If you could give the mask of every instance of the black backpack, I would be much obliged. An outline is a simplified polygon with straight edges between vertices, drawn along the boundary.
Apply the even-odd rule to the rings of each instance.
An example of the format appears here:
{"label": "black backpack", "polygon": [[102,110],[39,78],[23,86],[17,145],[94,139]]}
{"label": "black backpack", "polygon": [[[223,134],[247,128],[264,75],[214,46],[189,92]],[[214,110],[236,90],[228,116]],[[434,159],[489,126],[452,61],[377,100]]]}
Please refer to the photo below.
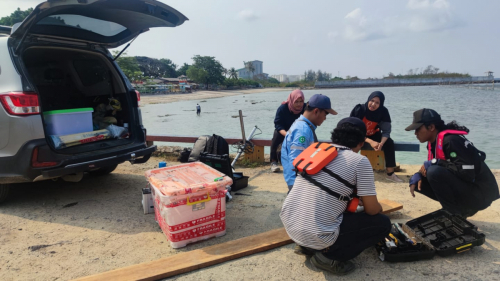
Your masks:
{"label": "black backpack", "polygon": [[206,145],[205,148],[204,152],[206,152],[209,154],[213,154],[220,155],[229,154],[229,146],[227,142],[223,137],[213,134],[208,140]]}
{"label": "black backpack", "polygon": [[188,162],[190,154],[191,154],[192,149],[190,148],[184,148],[177,159],[179,162],[184,163]]}

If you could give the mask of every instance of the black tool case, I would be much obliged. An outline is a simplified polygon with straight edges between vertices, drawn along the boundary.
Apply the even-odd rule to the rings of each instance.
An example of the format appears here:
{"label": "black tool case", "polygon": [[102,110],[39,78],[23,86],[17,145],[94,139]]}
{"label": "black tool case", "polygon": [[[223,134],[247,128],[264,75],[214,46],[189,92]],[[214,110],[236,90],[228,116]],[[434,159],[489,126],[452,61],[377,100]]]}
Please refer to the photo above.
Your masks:
{"label": "black tool case", "polygon": [[233,183],[231,186],[231,191],[235,191],[239,190],[248,186],[248,176],[243,176],[243,173],[239,172],[235,172],[233,173],[229,157],[229,155],[225,154],[223,155],[209,154],[203,151],[200,155],[199,161],[225,174],[233,179]]}
{"label": "black tool case", "polygon": [[384,241],[375,246],[381,260],[385,261],[394,262],[414,261],[434,258],[435,254],[443,257],[465,252],[471,249],[475,246],[481,246],[485,241],[485,235],[477,231],[477,227],[459,215],[454,215],[444,210],[439,210],[434,212],[407,222],[406,224],[400,226],[411,238],[418,242],[417,246],[412,246],[405,241],[398,241],[401,243],[407,243],[406,247],[396,249],[387,247]]}

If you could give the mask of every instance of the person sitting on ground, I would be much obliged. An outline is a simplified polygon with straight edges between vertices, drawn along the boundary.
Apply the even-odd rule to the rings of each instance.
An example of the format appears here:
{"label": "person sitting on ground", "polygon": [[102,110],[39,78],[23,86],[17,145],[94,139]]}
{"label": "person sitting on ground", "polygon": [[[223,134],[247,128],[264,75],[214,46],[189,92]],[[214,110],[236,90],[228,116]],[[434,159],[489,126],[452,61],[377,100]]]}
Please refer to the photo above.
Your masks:
{"label": "person sitting on ground", "polygon": [[293,165],[295,158],[312,143],[318,141],[314,130],[323,123],[329,113],[336,116],[337,112],[331,108],[331,104],[330,100],[326,95],[316,94],[312,96],[307,104],[303,115],[296,119],[288,131],[282,144],[281,157],[281,161],[283,168],[283,174],[289,190],[292,188],[296,177]]}
{"label": "person sitting on ground", "polygon": [[201,111],[201,107],[198,103],[196,106],[197,115],[200,115]]}
{"label": "person sitting on ground", "polygon": [[[346,274],[354,270],[355,266],[351,260],[357,256],[365,249],[374,245],[388,235],[391,229],[391,223],[388,217],[381,214],[382,208],[378,201],[375,189],[373,170],[369,161],[366,157],[358,154],[365,141],[366,131],[366,126],[359,118],[349,117],[341,120],[331,134],[331,139],[339,154],[320,171],[316,174],[304,176],[298,174],[292,189],[286,198],[281,210],[280,217],[289,236],[296,244],[295,253],[308,256],[312,256],[311,261],[316,267],[338,275]],[[364,207],[364,212],[355,213],[345,212],[348,202],[332,195],[334,193],[345,198],[352,196],[354,187]]]}
{"label": "person sitting on ground", "polygon": [[424,162],[419,172],[413,175],[410,181],[410,191],[413,197],[416,191],[440,203],[444,210],[467,217],[473,216],[477,211],[486,209],[491,203],[499,198],[499,188],[494,176],[485,162],[486,154],[478,149],[464,136],[469,132],[468,128],[459,125],[454,121],[446,125],[437,112],[431,109],[424,108],[414,112],[412,124],[406,128],[406,132],[414,130],[416,137],[421,143],[428,142],[428,160]]}
{"label": "person sitting on ground", "polygon": [[278,172],[280,169],[278,163],[277,150],[279,146],[283,141],[286,134],[295,120],[300,117],[300,115],[304,113],[305,105],[304,100],[304,93],[298,89],[291,92],[288,97],[286,101],[282,102],[277,110],[276,115],[274,120],[275,128],[272,140],[270,157],[271,163],[271,172]]}
{"label": "person sitting on ground", "polygon": [[366,124],[367,128],[366,142],[376,151],[380,151],[383,150],[385,155],[387,179],[397,182],[403,182],[394,172],[396,165],[394,141],[390,138],[391,128],[391,118],[388,110],[384,105],[385,97],[383,93],[379,91],[372,92],[365,104],[359,104],[355,106],[350,115],[352,117],[356,117],[360,119]]}

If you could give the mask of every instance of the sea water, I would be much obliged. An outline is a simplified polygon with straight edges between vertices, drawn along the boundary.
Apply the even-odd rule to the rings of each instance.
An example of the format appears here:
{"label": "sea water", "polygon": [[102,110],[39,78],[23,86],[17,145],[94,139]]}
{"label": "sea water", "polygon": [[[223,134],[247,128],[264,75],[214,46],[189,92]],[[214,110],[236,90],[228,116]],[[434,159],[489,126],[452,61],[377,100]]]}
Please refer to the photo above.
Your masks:
{"label": "sea water", "polygon": [[[370,93],[376,90],[382,91],[386,96],[385,105],[389,110],[392,120],[392,129],[391,136],[395,141],[418,142],[413,132],[408,132],[403,129],[412,123],[413,111],[423,108],[431,108],[437,111],[446,123],[454,120],[470,129],[471,133],[467,137],[476,147],[487,154],[486,163],[492,168],[500,169],[500,112],[499,91],[485,90],[443,86],[419,86],[417,87],[402,87],[304,90],[306,101],[313,95],[321,93],[331,98],[333,108],[340,114],[334,116],[328,115],[326,121],[315,131],[319,139],[329,139],[331,132],[339,120],[348,116],[355,105],[366,101]],[[150,135],[160,134],[176,136],[195,136],[216,134],[224,137],[241,138],[240,119],[234,117],[238,116],[238,110],[242,110],[244,117],[244,124],[247,136],[255,125],[262,131],[256,138],[271,139],[274,131],[274,118],[278,107],[287,97],[290,91],[274,91],[270,88],[268,93],[246,94],[213,99],[183,101],[166,104],[150,104],[142,107],[143,122]],[[420,152],[396,152],[396,161],[403,164],[421,164],[427,157],[426,144],[420,144]],[[193,146],[186,143],[157,143],[161,145]],[[196,103],[201,105],[201,116],[196,115]],[[269,153],[268,146],[265,153]],[[235,148],[230,151],[236,152]]]}

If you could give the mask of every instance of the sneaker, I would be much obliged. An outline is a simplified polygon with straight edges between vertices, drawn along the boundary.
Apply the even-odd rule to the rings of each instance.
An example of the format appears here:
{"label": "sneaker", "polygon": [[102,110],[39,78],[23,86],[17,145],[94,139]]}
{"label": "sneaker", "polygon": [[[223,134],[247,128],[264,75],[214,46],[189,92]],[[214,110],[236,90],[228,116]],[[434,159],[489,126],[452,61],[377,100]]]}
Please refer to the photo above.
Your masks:
{"label": "sneaker", "polygon": [[280,170],[280,168],[276,162],[272,162],[271,165],[271,171],[274,172],[279,172]]}
{"label": "sneaker", "polygon": [[386,179],[396,182],[400,183],[404,182],[403,180],[398,177],[394,172],[391,176],[388,176],[386,173]]}
{"label": "sneaker", "polygon": [[296,244],[294,249],[294,253],[300,255],[309,256],[313,256],[315,252],[314,251],[314,250],[301,246],[297,244]]}
{"label": "sneaker", "polygon": [[310,260],[312,264],[318,268],[329,272],[335,275],[345,275],[353,271],[355,267],[354,263],[350,261],[336,261],[329,259],[320,253],[316,253]]}

